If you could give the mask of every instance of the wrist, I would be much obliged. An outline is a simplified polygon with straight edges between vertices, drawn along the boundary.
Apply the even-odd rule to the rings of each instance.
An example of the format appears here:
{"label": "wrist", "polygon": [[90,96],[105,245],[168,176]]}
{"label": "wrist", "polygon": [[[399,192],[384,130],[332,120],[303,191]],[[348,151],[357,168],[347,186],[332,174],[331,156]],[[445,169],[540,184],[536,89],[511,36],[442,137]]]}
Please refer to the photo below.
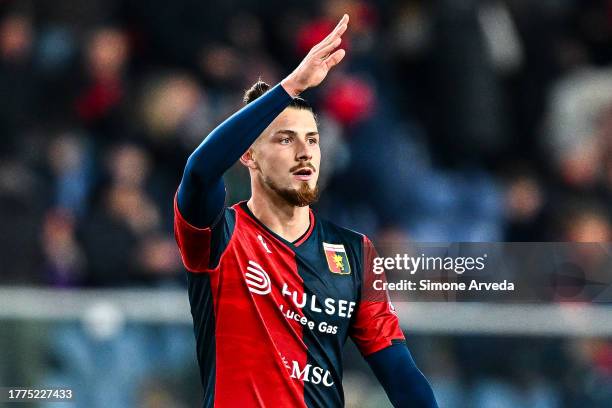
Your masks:
{"label": "wrist", "polygon": [[291,77],[287,77],[281,81],[281,85],[289,95],[293,98],[297,97],[300,93],[304,91],[304,89],[300,88]]}

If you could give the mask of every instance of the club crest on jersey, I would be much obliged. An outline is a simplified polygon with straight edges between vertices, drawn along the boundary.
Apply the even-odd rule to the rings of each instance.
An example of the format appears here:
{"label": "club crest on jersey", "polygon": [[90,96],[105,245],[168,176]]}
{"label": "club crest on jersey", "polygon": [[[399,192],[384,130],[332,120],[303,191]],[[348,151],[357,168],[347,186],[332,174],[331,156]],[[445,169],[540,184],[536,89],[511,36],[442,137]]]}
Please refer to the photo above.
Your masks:
{"label": "club crest on jersey", "polygon": [[323,242],[323,247],[329,269],[332,273],[341,274],[350,274],[351,272],[348,256],[345,249],[344,245],[340,244],[331,244]]}

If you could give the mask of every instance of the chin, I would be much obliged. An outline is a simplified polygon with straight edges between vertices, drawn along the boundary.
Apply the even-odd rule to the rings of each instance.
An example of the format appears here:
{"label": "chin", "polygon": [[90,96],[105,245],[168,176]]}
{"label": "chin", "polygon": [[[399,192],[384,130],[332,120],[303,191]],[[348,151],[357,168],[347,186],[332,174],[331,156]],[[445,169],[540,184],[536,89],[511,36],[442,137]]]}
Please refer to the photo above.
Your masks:
{"label": "chin", "polygon": [[316,182],[308,181],[299,181],[294,187],[299,190],[299,189],[307,187],[312,190],[314,190],[316,186]]}

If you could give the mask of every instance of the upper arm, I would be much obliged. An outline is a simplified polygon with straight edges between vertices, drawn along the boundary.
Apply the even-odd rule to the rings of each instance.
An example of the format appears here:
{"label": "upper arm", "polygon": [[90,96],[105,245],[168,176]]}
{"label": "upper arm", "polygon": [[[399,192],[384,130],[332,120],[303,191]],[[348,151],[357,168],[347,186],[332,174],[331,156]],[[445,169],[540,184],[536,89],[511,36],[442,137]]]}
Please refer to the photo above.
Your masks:
{"label": "upper arm", "polygon": [[208,269],[210,260],[212,235],[212,227],[199,228],[191,224],[184,218],[178,205],[178,200],[179,190],[174,199],[174,231],[175,237],[183,263],[186,269],[192,272],[201,272]]}
{"label": "upper arm", "polygon": [[217,267],[223,254],[226,250],[229,244],[235,228],[236,222],[234,209],[228,208],[222,208],[215,219],[206,227],[199,227],[195,226],[185,219],[181,209],[179,208],[178,195],[177,191],[174,202],[174,232],[176,241],[178,245],[181,257],[185,268],[191,272],[210,272]]}
{"label": "upper arm", "polygon": [[363,248],[362,279],[361,298],[357,308],[356,313],[349,332],[351,337],[361,352],[365,356],[369,355],[392,345],[395,340],[404,340],[404,336],[400,327],[399,320],[386,291],[374,291],[373,286],[374,279],[381,279],[383,275],[374,275],[372,266],[376,252],[370,240],[364,236]]}
{"label": "upper arm", "polygon": [[196,176],[187,173],[187,170],[178,189],[176,199],[178,210],[183,219],[196,228],[204,228],[212,225],[216,219],[217,220],[225,205],[225,187],[222,177],[216,180],[205,184],[197,180]]}
{"label": "upper arm", "polygon": [[355,319],[351,326],[350,335],[362,354],[362,355],[367,356],[390,346],[396,341],[404,341],[404,336],[399,324],[399,320],[393,309],[391,303],[387,301],[371,300],[360,302],[357,308]]}

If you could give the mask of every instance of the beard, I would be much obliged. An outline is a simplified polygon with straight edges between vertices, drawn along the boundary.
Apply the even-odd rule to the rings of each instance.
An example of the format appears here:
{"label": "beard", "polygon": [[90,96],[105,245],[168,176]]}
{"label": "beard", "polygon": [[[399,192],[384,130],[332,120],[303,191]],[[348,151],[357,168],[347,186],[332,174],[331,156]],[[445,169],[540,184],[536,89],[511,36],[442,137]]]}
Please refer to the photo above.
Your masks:
{"label": "beard", "polygon": [[320,192],[318,185],[316,185],[314,189],[309,186],[307,182],[303,181],[298,189],[292,188],[281,188],[268,177],[263,177],[263,184],[270,188],[273,191],[282,199],[289,204],[293,206],[302,207],[308,206],[314,203],[318,200]]}

